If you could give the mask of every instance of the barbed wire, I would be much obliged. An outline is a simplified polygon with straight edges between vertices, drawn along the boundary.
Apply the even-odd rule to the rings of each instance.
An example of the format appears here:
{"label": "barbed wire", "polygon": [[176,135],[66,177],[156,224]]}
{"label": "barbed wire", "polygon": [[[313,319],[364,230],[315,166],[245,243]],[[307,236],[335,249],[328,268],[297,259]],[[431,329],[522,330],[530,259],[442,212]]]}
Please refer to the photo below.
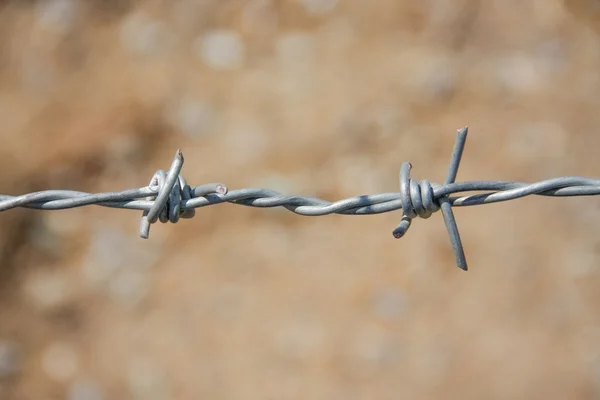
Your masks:
{"label": "barbed wire", "polygon": [[[556,197],[600,195],[600,180],[573,176],[560,177],[533,183],[510,181],[479,181],[455,182],[469,127],[463,127],[458,132],[445,182],[440,185],[424,180],[418,181],[410,178],[411,162],[402,163],[399,176],[400,190],[395,192],[358,196],[333,202],[311,197],[285,195],[269,189],[251,188],[230,190],[223,183],[211,183],[199,186],[190,186],[180,173],[184,162],[183,153],[178,149],[168,172],[158,169],[147,186],[118,192],[92,193],[68,190],[48,190],[16,196],[0,195],[0,212],[19,207],[44,210],[59,210],[91,205],[143,211],[140,229],[140,238],[149,239],[150,225],[158,221],[176,223],[181,218],[193,218],[196,208],[225,203],[261,208],[282,207],[296,214],[307,216],[321,216],[330,214],[361,215],[377,214],[402,210],[401,220],[392,233],[395,238],[402,238],[409,228],[412,220],[417,217],[426,219],[436,212],[441,210],[455,256],[457,266],[463,270],[468,270],[464,251],[452,207],[480,205],[511,200],[531,195],[552,196]],[[487,192],[456,197],[452,195],[460,192]]]}

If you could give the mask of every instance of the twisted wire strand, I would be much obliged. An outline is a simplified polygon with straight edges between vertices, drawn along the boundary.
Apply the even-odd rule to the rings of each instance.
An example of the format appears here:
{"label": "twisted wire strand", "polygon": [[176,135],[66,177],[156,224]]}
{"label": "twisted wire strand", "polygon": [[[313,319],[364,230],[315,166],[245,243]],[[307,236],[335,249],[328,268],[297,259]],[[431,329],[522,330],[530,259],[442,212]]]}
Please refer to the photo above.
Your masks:
{"label": "twisted wire strand", "polygon": [[[468,269],[457,225],[451,207],[482,205],[512,200],[532,195],[553,197],[588,196],[600,195],[600,179],[571,176],[559,177],[532,183],[509,181],[478,181],[454,182],[465,145],[468,127],[459,130],[450,163],[450,167],[444,184],[431,183],[426,180],[418,181],[410,178],[411,163],[403,162],[400,169],[400,191],[358,196],[332,202],[312,197],[284,195],[271,189],[251,188],[230,190],[223,183],[211,183],[199,186],[190,186],[180,173],[184,160],[181,150],[177,150],[169,171],[157,170],[147,186],[117,192],[95,193],[67,190],[49,190],[30,193],[18,196],[0,195],[0,212],[20,207],[43,210],[60,210],[93,205],[143,211],[140,227],[140,237],[149,238],[150,225],[158,221],[176,223],[181,218],[188,219],[194,217],[197,208],[226,203],[259,208],[282,207],[296,214],[307,216],[320,216],[332,214],[355,215],[370,215],[402,210],[401,221],[393,231],[394,238],[400,238],[407,232],[412,220],[417,217],[426,219],[441,209],[455,255],[457,266],[464,270]],[[457,196],[465,192],[487,192]]]}

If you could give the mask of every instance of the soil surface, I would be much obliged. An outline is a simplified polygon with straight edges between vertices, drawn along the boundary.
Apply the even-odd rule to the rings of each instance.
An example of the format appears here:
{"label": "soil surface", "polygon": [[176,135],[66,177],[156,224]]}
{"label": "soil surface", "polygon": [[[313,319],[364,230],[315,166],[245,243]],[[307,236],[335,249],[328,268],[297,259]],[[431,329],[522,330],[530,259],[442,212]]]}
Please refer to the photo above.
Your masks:
{"label": "soil surface", "polygon": [[[468,273],[457,269],[441,215],[415,220],[405,237],[396,241],[391,234],[401,219],[401,211],[369,216],[299,216],[281,208],[262,209],[223,204],[198,209],[193,219],[153,225],[148,241],[138,236],[141,213],[93,206],[61,211],[18,209],[0,213],[0,399],[157,399],[584,399],[600,397],[600,203],[594,198],[529,197],[510,202],[454,209],[470,266]],[[457,129],[468,124],[469,136],[457,180],[537,181],[559,176],[600,177],[600,3],[596,0],[557,1],[259,0],[98,1],[0,1],[0,193],[14,195],[48,189],[106,192],[146,186],[156,169],[168,169],[177,148],[185,155],[182,174],[192,186],[221,181],[231,188],[259,187],[334,201],[358,195],[397,192],[400,163],[411,161],[413,178],[444,182]]]}

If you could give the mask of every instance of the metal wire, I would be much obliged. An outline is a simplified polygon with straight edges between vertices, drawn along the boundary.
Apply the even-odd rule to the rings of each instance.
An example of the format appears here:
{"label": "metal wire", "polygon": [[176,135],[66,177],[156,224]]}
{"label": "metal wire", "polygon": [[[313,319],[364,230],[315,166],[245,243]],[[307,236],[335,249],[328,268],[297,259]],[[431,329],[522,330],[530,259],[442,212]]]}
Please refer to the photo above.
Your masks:
{"label": "metal wire", "polygon": [[[0,195],[0,212],[19,207],[46,210],[66,209],[91,205],[143,211],[139,235],[147,240],[151,226],[155,221],[176,223],[180,218],[193,218],[196,208],[223,203],[229,203],[259,208],[282,207],[296,214],[307,216],[319,216],[331,214],[368,215],[403,210],[399,225],[392,231],[394,238],[401,238],[406,233],[414,217],[428,218],[437,211],[441,210],[455,256],[457,266],[466,271],[468,267],[452,207],[480,205],[511,200],[531,195],[551,196],[555,197],[600,195],[600,180],[581,177],[560,177],[533,183],[509,181],[479,181],[455,182],[469,128],[465,127],[458,130],[457,138],[451,158],[447,178],[442,186],[425,180],[419,181],[410,178],[411,163],[405,162],[401,165],[399,181],[401,191],[353,197],[333,202],[316,198],[301,196],[286,196],[270,189],[250,188],[230,190],[222,183],[213,183],[192,187],[180,174],[184,161],[181,150],[177,150],[169,172],[160,170],[155,173],[148,186],[116,192],[100,193],[90,193],[66,190],[50,190],[31,193],[19,196]],[[488,192],[457,197],[450,195],[475,191]]]}

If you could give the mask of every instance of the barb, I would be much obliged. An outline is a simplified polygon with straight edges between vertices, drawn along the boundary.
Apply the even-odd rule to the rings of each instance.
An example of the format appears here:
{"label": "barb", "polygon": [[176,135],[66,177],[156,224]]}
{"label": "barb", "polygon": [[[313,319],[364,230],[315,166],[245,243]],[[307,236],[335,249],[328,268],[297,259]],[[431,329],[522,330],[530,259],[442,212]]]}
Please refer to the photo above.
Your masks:
{"label": "barb", "polygon": [[[296,214],[307,216],[321,216],[331,214],[358,215],[370,215],[402,210],[401,221],[392,233],[396,239],[405,235],[415,217],[426,219],[437,211],[441,210],[455,255],[457,266],[466,271],[468,267],[452,207],[480,205],[512,200],[531,195],[559,197],[600,195],[600,180],[582,177],[560,177],[533,183],[509,181],[479,181],[455,182],[466,141],[468,127],[459,128],[445,183],[441,185],[424,180],[419,182],[410,178],[411,163],[407,162],[402,163],[399,176],[400,191],[354,197],[332,202],[312,197],[284,195],[270,189],[250,188],[230,190],[222,183],[213,183],[192,187],[180,174],[184,161],[181,150],[177,150],[169,172],[160,170],[155,173],[148,186],[116,192],[100,193],[90,193],[66,190],[49,190],[17,196],[0,195],[0,212],[19,207],[44,210],[60,210],[91,205],[143,211],[140,227],[140,237],[149,238],[150,225],[158,221],[176,223],[181,218],[193,218],[196,208],[225,203],[261,208],[282,207]],[[464,192],[488,192],[459,196],[451,196]]]}

